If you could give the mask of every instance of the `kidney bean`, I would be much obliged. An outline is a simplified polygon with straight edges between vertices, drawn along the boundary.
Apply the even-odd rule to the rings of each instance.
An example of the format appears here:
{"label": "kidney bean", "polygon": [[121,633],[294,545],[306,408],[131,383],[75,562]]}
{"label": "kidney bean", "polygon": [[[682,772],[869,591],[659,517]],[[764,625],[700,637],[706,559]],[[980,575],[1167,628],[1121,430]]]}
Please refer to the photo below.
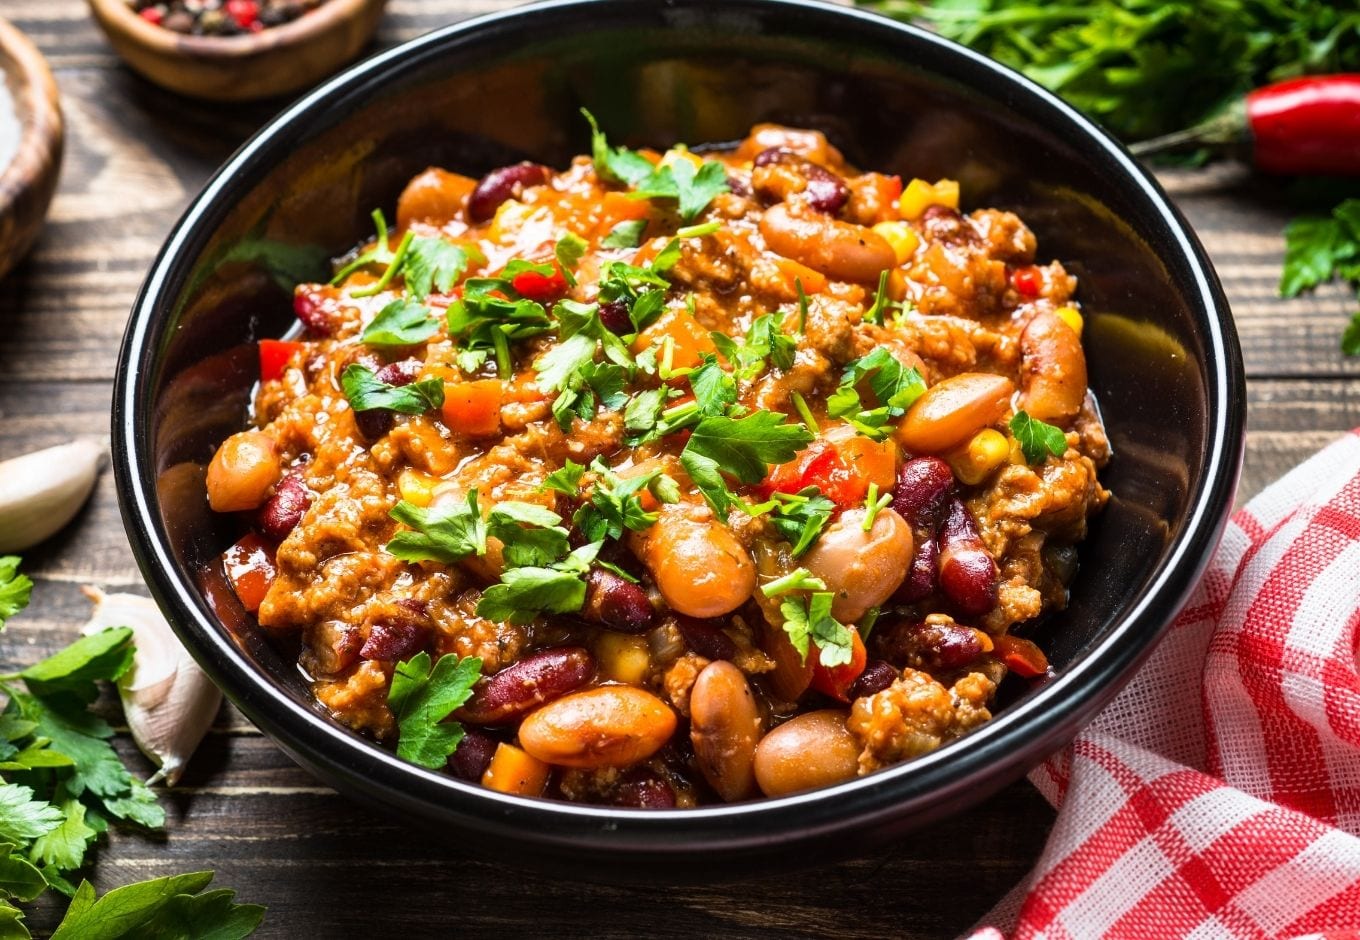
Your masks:
{"label": "kidney bean", "polygon": [[423,646],[430,629],[426,626],[411,618],[386,621],[377,621],[372,626],[368,637],[358,652],[365,660],[396,661],[407,659]]}
{"label": "kidney bean", "polygon": [[312,495],[302,480],[300,468],[293,468],[280,480],[273,494],[261,509],[257,521],[257,527],[262,534],[275,541],[282,541],[296,526],[311,504]]}
{"label": "kidney bean", "polygon": [[950,503],[948,513],[940,531],[939,585],[943,592],[962,614],[969,616],[980,616],[991,610],[997,602],[998,571],[994,560],[983,544],[973,518],[960,499],[954,498]]}
{"label": "kidney bean", "polygon": [[721,629],[713,623],[679,615],[676,618],[676,626],[690,650],[710,660],[732,660],[738,652],[735,642]]}
{"label": "kidney bean", "polygon": [[914,527],[934,529],[940,520],[948,499],[953,494],[954,482],[952,471],[945,461],[937,457],[916,457],[905,462],[899,470],[893,493],[892,508]]}
{"label": "kidney bean", "polygon": [[668,809],[676,807],[676,799],[674,790],[670,784],[658,774],[647,767],[631,768],[620,775],[620,782],[612,795],[613,804],[620,806],[647,809]]}
{"label": "kidney bean", "polygon": [[422,367],[422,362],[412,357],[385,365],[376,371],[375,378],[380,381],[393,386],[403,386],[413,383],[418,376]]}
{"label": "kidney bean", "polygon": [[916,622],[899,624],[884,631],[881,650],[896,663],[929,671],[943,671],[959,669],[971,663],[984,652],[982,640],[977,630],[955,623],[938,623]]}
{"label": "kidney bean", "polygon": [[625,767],[650,758],[670,739],[676,728],[676,714],[655,695],[633,686],[609,685],[578,691],[549,703],[528,715],[519,728],[520,744],[528,754],[548,764],[580,768]]}
{"label": "kidney bean", "polygon": [[480,180],[468,198],[465,211],[470,221],[481,222],[490,219],[495,213],[499,206],[509,199],[519,197],[525,187],[546,184],[551,175],[551,170],[545,166],[526,161],[493,170]]}
{"label": "kidney bean", "polygon": [[[837,175],[786,148],[772,147],[763,151],[754,158],[753,167],[783,166],[797,179],[788,181],[796,185],[798,181],[802,182],[802,192],[812,209],[833,216],[845,205],[850,193],[847,183]],[[769,173],[754,173],[752,179],[753,188],[761,195],[774,201],[782,201],[788,194],[789,187],[771,179]]]}
{"label": "kidney bean", "polygon": [[637,332],[631,320],[628,306],[621,300],[615,300],[601,304],[598,311],[601,322],[605,328],[618,335],[626,335]]}
{"label": "kidney bean", "polygon": [[846,728],[846,713],[836,710],[821,710],[798,715],[765,735],[756,748],[753,767],[756,780],[762,792],[769,796],[780,796],[830,785],[852,779],[857,775],[860,744]]}
{"label": "kidney bean", "polygon": [[[389,409],[377,408],[355,412],[356,426],[365,439],[371,442],[379,439],[389,432],[394,420],[394,413]],[[389,385],[401,387],[412,383],[419,374],[422,366],[421,361],[414,359],[407,359],[385,365],[375,371],[375,378]]]}
{"label": "kidney bean", "polygon": [[979,237],[975,229],[957,210],[944,205],[934,204],[925,209],[920,219],[920,223],[931,241],[954,245],[959,245],[979,241]]}
{"label": "kidney bean", "polygon": [[339,297],[336,289],[327,285],[307,284],[299,284],[295,290],[293,301],[294,313],[311,334],[322,336],[329,336],[334,332],[340,315]]}
{"label": "kidney bean", "polygon": [[923,538],[919,542],[906,579],[894,595],[893,600],[902,603],[914,603],[928,597],[936,588],[939,549],[937,541],[933,538]]}
{"label": "kidney bean", "polygon": [[482,725],[493,725],[510,723],[546,703],[558,699],[583,685],[594,674],[595,662],[589,651],[581,647],[556,647],[535,652],[477,683],[469,700],[457,713],[458,719]]}
{"label": "kidney bean", "polygon": [[645,591],[639,586],[604,568],[594,567],[588,573],[586,579],[586,595],[581,613],[584,619],[625,633],[641,633],[649,627],[654,619],[655,612]]}
{"label": "kidney bean", "polygon": [[754,795],[755,781],[752,766],[755,750],[761,731],[761,719],[749,684],[740,669],[728,662],[719,660],[707,665],[696,679],[690,695],[691,737],[698,766],[704,777],[725,801],[734,802]]}
{"label": "kidney bean", "polygon": [[865,669],[848,689],[848,697],[851,701],[855,699],[871,695],[889,687],[900,675],[897,669],[887,662],[880,660],[868,662]]}
{"label": "kidney bean", "polygon": [[461,779],[473,782],[479,782],[490,764],[499,742],[491,735],[477,729],[465,729],[464,735],[453,755],[449,758],[447,766],[450,773]]}

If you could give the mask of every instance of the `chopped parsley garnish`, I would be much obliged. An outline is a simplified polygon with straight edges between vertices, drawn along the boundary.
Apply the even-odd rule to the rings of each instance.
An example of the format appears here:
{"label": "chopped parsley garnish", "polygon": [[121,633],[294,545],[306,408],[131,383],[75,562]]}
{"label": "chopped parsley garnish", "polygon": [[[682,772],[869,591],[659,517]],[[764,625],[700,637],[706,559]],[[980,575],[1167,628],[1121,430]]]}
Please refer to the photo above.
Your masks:
{"label": "chopped parsley garnish", "polygon": [[699,415],[713,416],[726,414],[729,408],[735,404],[737,399],[737,383],[735,377],[718,364],[716,356],[706,353],[702,358],[701,364],[689,373],[688,380],[694,393]]}
{"label": "chopped parsley garnish", "polygon": [[396,258],[396,253],[391,249],[387,222],[381,209],[376,209],[370,214],[376,228],[376,238],[374,246],[356,257],[337,272],[331,280],[331,285],[338,285],[358,269],[373,264],[381,264],[389,267]]}
{"label": "chopped parsley garnish", "polygon": [[664,386],[642,391],[630,399],[624,411],[624,421],[627,434],[626,441],[631,447],[659,436],[658,430],[668,397],[676,391]]}
{"label": "chopped parsley garnish", "polygon": [[412,240],[407,251],[403,271],[406,287],[417,300],[424,300],[435,288],[441,293],[447,293],[466,271],[470,260],[474,257],[480,264],[484,259],[476,248],[471,246],[465,247],[453,244],[442,238],[421,236]]}
{"label": "chopped parsley garnish", "polygon": [[[859,433],[875,440],[882,440],[888,436],[888,422],[905,414],[906,410],[927,390],[924,380],[914,367],[905,367],[885,349],[880,347],[865,356],[848,363],[838,388],[826,400],[827,413],[833,417],[845,418]],[[876,407],[866,407],[860,395],[859,385],[866,380],[877,401]]]}
{"label": "chopped parsley garnish", "polygon": [[641,493],[647,490],[658,503],[673,503],[679,499],[678,484],[659,469],[625,478],[618,477],[598,456],[589,468],[597,476],[589,495],[589,501],[583,504],[573,516],[573,521],[586,539],[593,542],[608,538],[616,540],[622,538],[625,530],[642,531],[656,522],[658,513],[644,510],[641,500]]}
{"label": "chopped parsley garnish", "polygon": [[592,155],[597,174],[605,181],[628,185],[636,198],[677,200],[679,216],[686,223],[691,222],[705,210],[714,197],[728,191],[726,168],[716,161],[706,161],[697,169],[689,159],[681,158],[666,166],[655,166],[641,154],[623,147],[611,147],[591,113],[581,109],[592,129]]}
{"label": "chopped parsley garnish", "polygon": [[423,304],[407,298],[400,298],[388,304],[371,320],[362,333],[361,340],[364,344],[378,348],[412,346],[426,341],[438,331],[438,322],[432,318],[430,309]]}
{"label": "chopped parsley garnish", "polygon": [[[510,276],[497,278],[472,278],[465,283],[464,296],[449,306],[446,316],[449,337],[462,344],[466,350],[491,350],[495,355],[499,374],[507,378],[513,371],[509,353],[509,342],[547,333],[553,325],[541,303],[519,296],[510,284]],[[505,268],[508,275],[515,262]]]}
{"label": "chopped parsley garnish", "polygon": [[741,418],[718,416],[706,417],[696,425],[680,457],[680,462],[719,517],[725,520],[736,501],[727,484],[724,473],[746,484],[761,482],[771,464],[786,462],[813,440],[812,434],[802,424],[788,424],[784,415],[767,411],[757,411]]}
{"label": "chopped parsley garnish", "polygon": [[782,371],[787,371],[792,367],[796,351],[796,341],[781,330],[776,315],[766,314],[754,319],[742,343],[720,332],[712,332],[710,336],[719,352],[728,362],[739,379],[748,381],[760,375],[767,367],[767,363]]}
{"label": "chopped parsley garnish", "polygon": [[806,334],[807,324],[809,313],[809,301],[805,292],[800,278],[795,277],[795,284],[799,314],[798,325],[798,331],[800,335]]}
{"label": "chopped parsley garnish", "polygon": [[468,494],[466,502],[440,511],[423,508],[405,501],[400,502],[388,513],[392,518],[409,527],[411,531],[398,532],[387,544],[385,550],[396,557],[408,561],[431,560],[451,564],[473,555],[485,555],[487,548],[488,529],[478,508],[477,492],[474,488]]}
{"label": "chopped parsley garnish", "polygon": [[836,505],[815,487],[809,485],[795,494],[774,493],[770,502],[759,507],[770,506],[770,523],[791,546],[791,554],[795,557],[800,557],[814,544],[834,512]]}
{"label": "chopped parsley garnish", "polygon": [[465,735],[461,723],[445,720],[470,698],[473,687],[481,673],[482,661],[475,657],[461,658],[452,654],[442,656],[432,664],[429,654],[423,651],[396,665],[388,695],[388,704],[398,724],[397,755],[403,759],[429,769],[442,769]]}
{"label": "chopped parsley garnish", "polygon": [[863,321],[874,324],[882,325],[884,321],[883,312],[889,301],[887,290],[887,285],[889,274],[888,270],[884,270],[880,274],[878,285],[875,297],[871,307],[866,310],[863,316]]}
{"label": "chopped parsley garnish", "polygon": [[771,598],[796,590],[819,591],[826,591],[826,585],[824,581],[812,575],[808,569],[800,567],[762,586],[761,590],[764,595]]}
{"label": "chopped parsley garnish", "polygon": [[1040,463],[1049,455],[1060,458],[1065,454],[1068,445],[1066,435],[1061,429],[1031,417],[1025,410],[1020,410],[1011,418],[1009,425],[1016,439],[1020,444],[1026,459],[1029,463]]}
{"label": "chopped parsley garnish", "polygon": [[[598,313],[598,305],[565,300],[555,306],[554,315],[558,322],[560,342],[537,360],[534,365],[539,374],[537,384],[545,391],[559,393],[552,405],[552,413],[563,431],[570,429],[573,416],[590,421],[599,403],[612,410],[621,410],[629,402],[624,388],[634,369],[632,354],[620,338],[603,326]],[[596,362],[595,358],[601,346],[610,362]]]}
{"label": "chopped parsley garnish", "polygon": [[586,241],[573,233],[566,233],[558,239],[555,245],[554,254],[564,278],[570,287],[576,286],[574,272],[588,246]]}
{"label": "chopped parsley garnish", "polygon": [[648,221],[644,219],[622,221],[612,228],[600,242],[600,247],[608,249],[632,249],[639,246]]}
{"label": "chopped parsley garnish", "polygon": [[363,365],[355,363],[348,366],[341,376],[342,389],[355,412],[383,408],[406,414],[422,414],[443,404],[444,396],[443,382],[436,378],[421,380],[402,386],[396,386],[380,381],[373,370]]}
{"label": "chopped parsley garnish", "polygon": [[549,473],[540,489],[552,490],[574,498],[580,494],[580,485],[585,471],[584,467],[568,458],[561,469]]}
{"label": "chopped parsley garnish", "polygon": [[815,591],[805,599],[795,597],[784,600],[780,606],[780,611],[785,620],[783,627],[792,644],[806,663],[810,644],[817,648],[821,665],[829,668],[849,664],[853,657],[854,630],[835,619],[831,612],[835,595],[828,591]]}
{"label": "chopped parsley garnish", "polygon": [[601,546],[601,542],[593,542],[575,550],[560,561],[544,566],[509,567],[503,574],[500,582],[487,588],[483,593],[476,610],[478,616],[495,621],[506,621],[519,624],[526,623],[543,613],[573,613],[581,610],[586,592],[585,576]]}
{"label": "chopped parsley garnish", "polygon": [[870,532],[878,514],[885,508],[891,504],[893,498],[891,493],[885,493],[880,497],[878,483],[870,482],[865,501],[866,515],[861,527],[864,532]]}
{"label": "chopped parsley garnish", "polygon": [[800,417],[804,424],[812,433],[816,434],[820,433],[820,427],[804,398],[797,390],[791,390],[790,396]]}

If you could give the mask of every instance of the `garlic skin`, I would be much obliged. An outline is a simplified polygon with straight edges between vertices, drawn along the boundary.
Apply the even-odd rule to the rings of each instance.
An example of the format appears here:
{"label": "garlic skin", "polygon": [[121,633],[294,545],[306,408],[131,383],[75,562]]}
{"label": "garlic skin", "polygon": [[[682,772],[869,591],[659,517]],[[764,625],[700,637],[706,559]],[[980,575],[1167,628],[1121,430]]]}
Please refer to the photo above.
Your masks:
{"label": "garlic skin", "polygon": [[88,635],[110,627],[127,626],[133,630],[136,653],[131,669],[118,681],[118,690],[130,730],[139,749],[160,768],[146,783],[162,781],[171,788],[178,782],[188,760],[208,730],[221,705],[222,695],[183,647],[152,599],[124,593],[106,594],[96,587],[84,586],[81,591],[95,603],[94,612],[81,632]]}
{"label": "garlic skin", "polygon": [[0,462],[0,554],[21,552],[52,536],[72,519],[90,495],[99,471],[103,448],[92,441],[78,440]]}

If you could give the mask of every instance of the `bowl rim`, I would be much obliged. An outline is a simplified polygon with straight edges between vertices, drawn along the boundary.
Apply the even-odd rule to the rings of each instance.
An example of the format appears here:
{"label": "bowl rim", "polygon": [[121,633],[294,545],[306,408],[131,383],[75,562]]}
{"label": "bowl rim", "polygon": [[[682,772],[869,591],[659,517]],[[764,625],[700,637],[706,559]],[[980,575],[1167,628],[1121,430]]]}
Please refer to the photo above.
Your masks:
{"label": "bowl rim", "polygon": [[[298,761],[347,792],[470,830],[533,842],[546,851],[593,851],[619,858],[691,856],[731,850],[754,852],[828,837],[849,826],[898,820],[914,813],[958,810],[1008,783],[1063,745],[1113,697],[1151,651],[1191,594],[1228,520],[1241,462],[1245,406],[1243,363],[1227,302],[1204,249],[1156,181],[1111,136],[1056,96],[1003,65],[924,30],[865,11],[804,0],[729,0],[717,7],[698,0],[550,0],[451,24],[376,54],[316,87],[265,125],[216,171],[167,237],[135,302],[121,349],[113,398],[113,453],[121,510],[137,562],[153,595],[194,657],[245,714]],[[418,68],[429,56],[545,18],[583,14],[608,29],[612,14],[681,10],[698,14],[773,9],[848,35],[873,34],[881,46],[894,42],[950,61],[947,78],[998,103],[1020,95],[1079,134],[1096,158],[1121,172],[1131,197],[1151,210],[1150,227],[1163,232],[1190,277],[1180,287],[1202,325],[1208,361],[1201,363],[1208,410],[1203,474],[1187,498],[1186,521],[1151,580],[1106,636],[1065,672],[963,738],[924,756],[856,780],[808,792],[736,804],[677,810],[634,810],[505,795],[413,765],[276,689],[209,614],[196,588],[178,577],[157,512],[148,430],[150,392],[159,324],[170,314],[165,291],[184,273],[178,260],[189,242],[209,237],[194,230],[217,208],[238,176],[248,175],[268,151],[284,147],[292,125],[389,69]]]}
{"label": "bowl rim", "polygon": [[[36,45],[8,19],[0,16],[0,52],[13,60],[22,76],[23,87],[0,92],[11,94],[16,117],[21,129],[20,140],[11,160],[0,168],[0,215],[8,212],[23,190],[40,182],[59,160],[64,134],[64,123],[58,90],[50,66]],[[0,86],[5,82],[0,72]]]}
{"label": "bowl rim", "polygon": [[297,46],[331,30],[338,29],[373,8],[386,6],[387,0],[328,0],[294,20],[253,33],[219,36],[182,34],[148,22],[138,15],[122,0],[86,0],[96,16],[108,29],[115,29],[129,39],[162,56],[194,61],[230,62]]}

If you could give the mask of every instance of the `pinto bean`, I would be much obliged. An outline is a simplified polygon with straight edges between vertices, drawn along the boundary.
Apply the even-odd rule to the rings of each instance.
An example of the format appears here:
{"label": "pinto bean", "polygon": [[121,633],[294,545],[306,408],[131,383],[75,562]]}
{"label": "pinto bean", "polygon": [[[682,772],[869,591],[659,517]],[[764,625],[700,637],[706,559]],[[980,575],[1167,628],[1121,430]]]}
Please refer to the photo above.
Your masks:
{"label": "pinto bean", "polygon": [[892,508],[913,526],[934,529],[938,524],[949,497],[953,495],[954,481],[952,470],[945,461],[937,457],[918,457],[905,462],[899,470],[893,492]]}
{"label": "pinto bean", "polygon": [[248,430],[233,434],[220,445],[209,464],[206,475],[206,486],[209,504],[215,512],[229,512],[255,509],[264,502],[270,490],[280,478],[281,469],[277,446],[272,438],[260,431]]}
{"label": "pinto bean", "polygon": [[812,574],[820,578],[835,595],[832,608],[832,615],[846,624],[857,621],[872,607],[878,606],[888,599],[904,580],[914,554],[912,530],[897,512],[885,508],[878,513],[869,531],[863,529],[867,510],[856,508],[844,512],[838,521],[824,531],[814,546],[803,558],[803,564]]}
{"label": "pinto bean", "polygon": [[397,207],[397,226],[405,230],[413,221],[427,221],[442,223],[454,219],[463,208],[477,184],[475,180],[457,173],[452,173],[432,166],[413,178],[406,186],[398,198]]}
{"label": "pinto bean", "polygon": [[761,733],[761,720],[750,686],[740,669],[728,662],[716,661],[706,666],[696,679],[690,695],[691,737],[698,766],[705,778],[725,801],[732,802],[754,795],[755,783],[752,765],[755,749]]}
{"label": "pinto bean", "polygon": [[994,560],[982,542],[973,517],[961,500],[956,498],[951,501],[948,513],[940,531],[939,587],[963,615],[980,616],[990,611],[996,605],[998,582],[998,570]]}
{"label": "pinto bean", "polygon": [[762,792],[768,796],[780,796],[831,785],[853,779],[858,773],[859,744],[846,727],[846,714],[840,710],[828,709],[798,715],[765,735],[756,748],[753,765],[756,780]]}
{"label": "pinto bean", "polygon": [[675,713],[653,694],[632,686],[610,685],[579,691],[556,700],[531,713],[520,726],[519,737],[523,749],[532,756],[549,764],[580,768],[623,767],[645,760],[661,748],[675,731],[676,721]]}
{"label": "pinto bean", "polygon": [[963,373],[946,379],[929,388],[910,408],[900,424],[896,435],[898,442],[910,451],[920,454],[938,454],[949,450],[969,440],[976,432],[997,422],[1006,414],[1015,387],[1008,378],[990,373]]}
{"label": "pinto bean", "polygon": [[556,647],[535,652],[477,683],[468,702],[458,710],[458,719],[481,725],[509,724],[547,702],[558,699],[583,685],[594,674],[595,662],[589,651],[580,647]]}
{"label": "pinto bean", "polygon": [[312,497],[302,479],[300,469],[294,468],[279,481],[273,494],[264,504],[257,519],[257,527],[263,535],[275,541],[281,541],[293,531],[310,505]]}
{"label": "pinto bean", "polygon": [[471,222],[482,222],[491,218],[502,203],[512,198],[518,198],[526,187],[546,184],[552,175],[548,167],[526,161],[491,171],[479,181],[467,199],[466,214]]}
{"label": "pinto bean", "polygon": [[1087,391],[1087,373],[1085,359],[1079,336],[1055,313],[1045,310],[1033,316],[1021,335],[1021,407],[1033,418],[1066,427],[1070,425],[1081,410]]}
{"label": "pinto bean", "polygon": [[584,619],[627,633],[640,633],[646,630],[654,620],[655,612],[645,591],[639,586],[604,568],[593,567],[586,577],[587,591],[581,614]]}
{"label": "pinto bean", "polygon": [[771,149],[787,149],[822,166],[835,166],[841,163],[842,157],[838,150],[829,144],[824,133],[819,131],[788,127],[764,122],[753,127],[749,135],[738,147],[735,155],[738,159],[751,160],[761,152]]}
{"label": "pinto bean", "polygon": [[758,225],[768,247],[777,254],[795,260],[834,279],[865,284],[875,282],[882,271],[896,266],[896,255],[891,246],[882,236],[868,228],[821,215],[798,215],[789,205],[780,203],[767,209]]}
{"label": "pinto bean", "polygon": [[679,613],[703,619],[721,616],[734,610],[750,597],[756,586],[755,570],[749,554],[727,527],[710,518],[691,518],[684,509],[676,508],[663,512],[655,524],[632,538],[633,549],[646,566],[667,604]]}

